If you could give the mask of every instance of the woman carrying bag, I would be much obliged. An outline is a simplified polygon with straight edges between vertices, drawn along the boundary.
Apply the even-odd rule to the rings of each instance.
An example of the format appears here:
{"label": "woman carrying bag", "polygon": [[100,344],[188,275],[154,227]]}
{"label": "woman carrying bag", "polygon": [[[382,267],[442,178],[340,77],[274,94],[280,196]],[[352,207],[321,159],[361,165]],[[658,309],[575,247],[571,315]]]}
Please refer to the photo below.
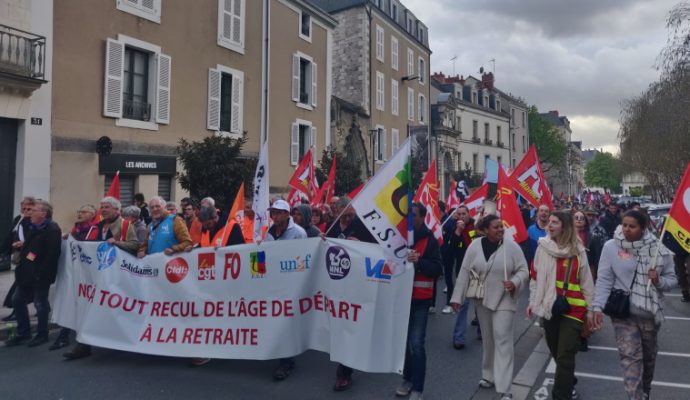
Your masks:
{"label": "woman carrying bag", "polygon": [[581,331],[585,320],[591,318],[591,306],[594,293],[594,285],[588,262],[586,251],[578,237],[570,211],[556,211],[551,213],[547,227],[547,236],[539,239],[534,261],[534,268],[538,279],[530,282],[530,300],[526,315],[531,319],[535,314],[542,318],[541,324],[544,328],[546,341],[552,357],[556,363],[556,370],[552,396],[554,400],[570,400],[578,397],[574,387],[576,382],[575,373],[575,358],[579,348]]}
{"label": "woman carrying bag", "polygon": [[479,222],[478,228],[486,232],[486,236],[471,243],[468,248],[459,273],[451,301],[451,305],[457,313],[466,299],[474,299],[476,309],[483,334],[482,378],[478,385],[483,388],[495,387],[496,392],[503,394],[502,400],[512,399],[511,388],[513,376],[514,351],[513,346],[513,332],[515,311],[520,291],[527,283],[529,273],[526,260],[519,246],[511,240],[504,240],[504,228],[501,219],[495,215],[488,215]]}
{"label": "woman carrying bag", "polygon": [[616,230],[613,238],[605,244],[601,255],[595,299],[593,304],[594,314],[591,324],[593,330],[602,327],[604,312],[611,317],[619,352],[621,365],[623,369],[624,387],[629,398],[637,400],[649,398],[654,371],[657,352],[657,334],[664,319],[662,306],[663,298],[662,292],[671,289],[677,282],[671,253],[646,229],[648,217],[637,211],[632,210],[625,213],[621,224]]}

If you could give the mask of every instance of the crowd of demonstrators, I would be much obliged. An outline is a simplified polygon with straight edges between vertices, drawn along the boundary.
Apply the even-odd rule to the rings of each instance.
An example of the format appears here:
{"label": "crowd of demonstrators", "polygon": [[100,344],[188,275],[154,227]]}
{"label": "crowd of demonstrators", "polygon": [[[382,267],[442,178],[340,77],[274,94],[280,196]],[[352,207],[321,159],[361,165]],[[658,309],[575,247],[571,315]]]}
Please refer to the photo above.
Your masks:
{"label": "crowd of demonstrators", "polygon": [[[19,262],[21,243],[24,242],[30,231],[32,210],[36,202],[36,198],[28,196],[23,198],[20,204],[21,213],[13,219],[13,229],[8,233],[0,248],[0,252],[10,257],[10,264],[16,266]],[[13,303],[12,298],[17,286],[15,281],[8,292],[3,303],[4,307],[13,308]],[[3,318],[3,321],[17,320],[14,311],[11,314]]]}
{"label": "crowd of demonstrators", "polygon": [[191,250],[193,244],[184,220],[175,214],[170,214],[164,209],[165,200],[157,195],[149,200],[149,205],[151,217],[151,221],[148,225],[148,233],[143,244],[139,247],[137,255],[140,259],[147,255],[162,252],[167,255],[171,255],[177,253],[187,250]]}
{"label": "crowd of demonstrators", "polygon": [[[513,241],[504,239],[504,225],[497,215],[488,215],[481,220],[479,228],[487,234],[483,237],[471,243],[465,253],[451,301],[457,313],[472,297],[476,307],[480,323],[484,330],[483,339],[482,377],[478,385],[483,388],[495,388],[496,392],[502,395],[502,400],[512,400],[513,363],[514,359],[513,338],[514,323],[518,297],[521,290],[526,287],[529,275],[526,261],[520,247]],[[470,291],[473,279],[477,289]]]}

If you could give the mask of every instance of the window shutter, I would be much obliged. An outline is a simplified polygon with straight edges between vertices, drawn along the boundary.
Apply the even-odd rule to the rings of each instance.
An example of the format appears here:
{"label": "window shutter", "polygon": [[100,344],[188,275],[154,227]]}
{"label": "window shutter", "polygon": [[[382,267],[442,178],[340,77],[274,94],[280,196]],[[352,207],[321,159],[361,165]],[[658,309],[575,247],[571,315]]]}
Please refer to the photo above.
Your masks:
{"label": "window shutter", "polygon": [[291,165],[296,166],[299,161],[299,124],[295,123],[292,123],[291,136],[290,159]]}
{"label": "window shutter", "polygon": [[107,39],[106,45],[106,49],[104,93],[104,116],[109,117],[118,118],[122,117],[122,94],[124,58],[125,48],[124,43],[111,39]]}
{"label": "window shutter", "polygon": [[232,110],[231,132],[234,133],[241,134],[243,125],[243,77],[233,74],[232,81]]}
{"label": "window shutter", "polygon": [[391,142],[391,159],[399,147],[399,133],[398,129],[392,129]]}
{"label": "window shutter", "polygon": [[215,131],[220,131],[220,104],[221,82],[221,71],[212,68],[209,69],[208,82],[208,106],[207,125],[207,129]]}
{"label": "window shutter", "polygon": [[317,64],[313,62],[311,64],[312,69],[311,67],[312,72],[311,74],[312,82],[312,106],[316,107],[317,105]]}
{"label": "window shutter", "polygon": [[156,107],[157,111],[156,118],[156,122],[164,124],[169,124],[170,118],[170,103],[171,71],[171,57],[164,54],[158,54],[158,61],[157,92],[157,102]]}
{"label": "window shutter", "polygon": [[231,40],[236,43],[243,47],[244,45],[244,29],[243,25],[244,13],[244,0],[233,0],[232,21],[232,35]]}
{"label": "window shutter", "polygon": [[300,57],[297,55],[293,55],[292,76],[293,77],[292,82],[292,97],[293,101],[299,102],[300,98]]}
{"label": "window shutter", "polygon": [[380,161],[379,154],[380,154],[379,147],[380,143],[379,142],[379,137],[378,130],[374,136],[374,145],[372,150],[374,154],[374,159],[378,161],[379,159]]}
{"label": "window shutter", "polygon": [[311,146],[313,146],[313,153],[314,157],[316,157],[317,151],[317,128],[312,126],[311,129]]}
{"label": "window shutter", "polygon": [[387,160],[386,150],[387,148],[387,132],[385,128],[382,129],[381,152],[383,161]]}

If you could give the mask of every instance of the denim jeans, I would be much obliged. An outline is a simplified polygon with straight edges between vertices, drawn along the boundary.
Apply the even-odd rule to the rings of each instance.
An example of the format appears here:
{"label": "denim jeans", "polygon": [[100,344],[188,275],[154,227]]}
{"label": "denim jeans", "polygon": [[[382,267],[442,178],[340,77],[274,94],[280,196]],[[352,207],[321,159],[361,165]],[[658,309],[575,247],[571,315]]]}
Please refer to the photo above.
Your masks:
{"label": "denim jeans", "polygon": [[431,303],[431,300],[417,300],[412,302],[410,310],[405,360],[403,372],[403,379],[411,382],[413,391],[423,392],[425,378],[426,364],[425,340],[428,315],[428,309]]}
{"label": "denim jeans", "polygon": [[453,335],[453,344],[465,344],[466,340],[467,324],[467,319],[469,307],[470,300],[466,298],[466,301],[462,305],[458,313],[454,330]]}
{"label": "denim jeans", "polygon": [[48,318],[50,311],[50,306],[48,298],[49,286],[39,286],[35,287],[27,286],[17,286],[16,290],[12,298],[14,310],[17,320],[17,336],[31,336],[29,317],[29,313],[26,300],[27,297],[32,298],[37,312],[37,317],[38,321],[37,330],[37,335],[48,335]]}

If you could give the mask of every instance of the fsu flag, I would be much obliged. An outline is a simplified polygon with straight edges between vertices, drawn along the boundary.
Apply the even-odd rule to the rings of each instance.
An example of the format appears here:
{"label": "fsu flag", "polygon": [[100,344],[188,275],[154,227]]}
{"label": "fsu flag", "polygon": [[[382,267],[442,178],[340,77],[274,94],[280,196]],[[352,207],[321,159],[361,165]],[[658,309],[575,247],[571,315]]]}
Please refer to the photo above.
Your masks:
{"label": "fsu flag", "polygon": [[452,209],[456,208],[460,205],[460,201],[457,194],[456,189],[457,183],[456,185],[455,179],[451,177],[449,194],[446,203],[446,210],[449,211]]}
{"label": "fsu flag", "polygon": [[540,162],[537,155],[536,148],[533,144],[523,158],[513,171],[509,178],[509,187],[513,189],[535,207],[539,207],[539,205],[545,204],[553,211],[554,207],[552,200],[552,196],[544,177]]}
{"label": "fsu flag", "polygon": [[332,198],[334,191],[335,180],[336,164],[336,157],[334,153],[331,167],[329,171],[328,179],[321,187],[312,201],[312,206],[319,206],[328,201]]}
{"label": "fsu flag", "polygon": [[684,175],[678,188],[668,216],[665,224],[664,229],[686,252],[690,252],[690,163],[688,163]]}
{"label": "fsu flag", "polygon": [[486,182],[468,197],[465,200],[462,204],[468,208],[470,216],[474,218],[478,215],[481,208],[488,195],[488,185]]}
{"label": "fsu flag", "polygon": [[288,183],[294,189],[305,194],[310,201],[314,197],[318,189],[315,178],[314,171],[314,166],[312,150],[311,147],[304,156]]}
{"label": "fsu flag", "polygon": [[497,188],[497,213],[501,218],[507,235],[518,243],[525,241],[528,237],[527,231],[525,227],[524,222],[513,191],[510,186],[509,179],[502,167],[499,167],[499,174]]}
{"label": "fsu flag", "polygon": [[425,219],[425,224],[434,235],[440,246],[443,242],[441,223],[440,212],[438,205],[438,183],[436,177],[436,160],[433,160],[420,185],[414,198],[414,202],[420,203],[426,208],[427,212]]}

